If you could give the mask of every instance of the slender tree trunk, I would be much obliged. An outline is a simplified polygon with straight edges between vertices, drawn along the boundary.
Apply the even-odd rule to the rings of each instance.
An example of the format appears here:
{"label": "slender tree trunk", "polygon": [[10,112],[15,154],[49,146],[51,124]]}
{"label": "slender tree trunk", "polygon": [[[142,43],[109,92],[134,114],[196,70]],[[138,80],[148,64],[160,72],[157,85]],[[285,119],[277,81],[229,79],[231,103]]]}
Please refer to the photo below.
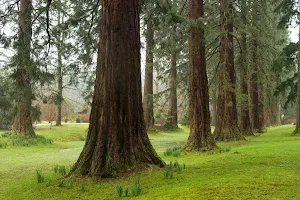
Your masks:
{"label": "slender tree trunk", "polygon": [[17,94],[16,101],[16,114],[13,125],[13,130],[18,133],[23,134],[30,137],[35,136],[35,133],[32,124],[32,119],[31,110],[33,95],[31,86],[32,84],[32,75],[34,71],[34,67],[31,62],[31,43],[32,27],[31,22],[32,4],[31,0],[20,0],[20,6],[19,23],[20,27],[19,32],[19,44],[17,52],[17,56],[18,60],[16,64],[17,64],[17,71],[15,77]]}
{"label": "slender tree trunk", "polygon": [[153,23],[151,18],[151,14],[152,10],[150,8],[150,11],[148,11],[146,19],[147,19],[146,40],[146,61],[145,72],[144,93],[143,105],[144,109],[144,115],[146,126],[146,130],[148,130],[154,127],[154,121],[153,100],[153,62],[154,36],[154,32]]}
{"label": "slender tree trunk", "polygon": [[171,51],[170,58],[170,93],[168,118],[165,126],[169,129],[176,129],[178,128],[178,124],[177,105],[177,78],[176,59],[176,51],[174,46],[173,46]]}
{"label": "slender tree trunk", "polygon": [[[63,88],[63,80],[62,67],[63,69],[62,62],[62,47],[64,40],[63,34],[61,29],[59,29],[58,32],[57,43],[56,45],[57,49],[57,53],[58,59],[56,76],[57,78],[57,91],[58,89],[56,102],[57,104],[57,113],[56,126],[61,126],[62,116],[62,106],[63,98],[62,94]],[[61,13],[59,9],[58,14],[58,26],[62,25],[61,24]]]}
{"label": "slender tree trunk", "polygon": [[[241,67],[240,78],[241,92],[244,97],[243,105],[241,107],[240,126],[240,130],[242,134],[247,135],[253,135],[250,119],[249,103],[248,92],[248,74],[247,53],[247,36],[245,31],[242,31],[241,35],[241,39],[240,44],[241,42],[240,67]],[[247,26],[247,13],[246,0],[242,0],[241,12],[242,16],[242,21],[245,29]]]}
{"label": "slender tree trunk", "polygon": [[262,80],[262,74],[259,74],[259,89],[258,87],[259,91],[259,106],[258,104],[259,108],[259,128],[260,132],[264,132],[263,131],[265,124],[265,111],[264,113],[265,108],[264,103],[264,90]]}
{"label": "slender tree trunk", "polygon": [[219,85],[218,94],[217,113],[217,117],[216,126],[214,132],[214,136],[216,140],[221,141],[230,141],[243,140],[245,139],[241,134],[239,130],[238,123],[236,102],[236,98],[235,89],[236,85],[234,63],[233,35],[233,4],[232,0],[220,0],[221,31],[223,33],[220,37],[220,64],[221,68],[219,72]]}
{"label": "slender tree trunk", "polygon": [[143,115],[141,86],[140,57],[140,47],[139,0],[133,0],[121,1],[117,0],[102,0],[100,38],[95,86],[90,119],[90,124],[86,141],[84,148],[78,160],[71,170],[71,173],[78,172],[84,175],[103,177],[111,177],[130,170],[136,170],[152,164],[164,167],[164,162],[157,155],[151,144],[146,131]]}
{"label": "slender tree trunk", "polygon": [[[185,149],[188,150],[205,151],[216,148],[216,144],[211,133],[210,123],[209,100],[208,79],[207,81],[206,66],[205,50],[204,37],[204,32],[203,28],[196,27],[192,27],[190,32],[189,41],[189,99],[190,121],[190,134]],[[196,20],[204,16],[203,4],[203,0],[190,0],[189,9],[189,18],[192,20]]]}
{"label": "slender tree trunk", "polygon": [[[296,126],[294,131],[293,134],[300,134],[300,50],[299,48],[298,59],[298,63],[297,80],[297,104],[296,109],[297,107],[296,113],[297,117],[296,115]],[[300,40],[300,24],[299,26],[299,42]],[[300,16],[298,16],[298,19],[300,19]]]}
{"label": "slender tree trunk", "polygon": [[217,111],[217,92],[215,89],[212,93],[212,107],[211,116],[212,114],[211,120],[212,118],[211,123],[211,125],[215,126],[216,124],[216,119],[217,115],[216,117]]}

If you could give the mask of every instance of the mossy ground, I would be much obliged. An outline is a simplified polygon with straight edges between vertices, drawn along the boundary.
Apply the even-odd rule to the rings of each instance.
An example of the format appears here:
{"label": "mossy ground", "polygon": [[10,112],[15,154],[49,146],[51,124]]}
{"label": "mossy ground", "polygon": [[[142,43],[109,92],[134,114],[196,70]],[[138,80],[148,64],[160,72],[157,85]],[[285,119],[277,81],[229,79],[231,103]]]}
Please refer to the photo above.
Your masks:
{"label": "mossy ground", "polygon": [[[175,173],[173,179],[165,179],[163,175],[163,169],[154,168],[144,172],[140,176],[140,182],[142,186],[142,194],[137,197],[121,197],[127,199],[186,199],[190,200],[199,199],[235,199],[240,200],[249,199],[300,199],[300,136],[290,136],[294,129],[293,125],[269,128],[266,133],[259,136],[249,137],[244,142],[218,143],[220,147],[230,147],[230,152],[218,153],[182,153],[180,157],[164,156],[164,152],[168,147],[183,146],[188,136],[188,129],[183,127],[181,131],[155,133],[150,135],[151,141],[160,156],[168,163],[176,160],[181,164],[186,164],[186,169],[181,173]],[[133,175],[126,178],[99,180],[88,178],[77,178],[73,181],[60,179],[59,175],[54,173],[53,168],[56,165],[70,166],[75,162],[84,144],[82,140],[86,133],[87,125],[71,125],[60,127],[41,127],[35,131],[39,134],[54,140],[53,144],[29,146],[31,147],[8,146],[0,149],[0,199],[6,200],[31,199],[55,199],[59,200],[70,199],[99,199],[104,200],[119,199],[114,188],[118,185],[131,187],[137,178]],[[37,183],[36,169],[45,175],[45,183]],[[85,192],[81,190],[83,183]]]}

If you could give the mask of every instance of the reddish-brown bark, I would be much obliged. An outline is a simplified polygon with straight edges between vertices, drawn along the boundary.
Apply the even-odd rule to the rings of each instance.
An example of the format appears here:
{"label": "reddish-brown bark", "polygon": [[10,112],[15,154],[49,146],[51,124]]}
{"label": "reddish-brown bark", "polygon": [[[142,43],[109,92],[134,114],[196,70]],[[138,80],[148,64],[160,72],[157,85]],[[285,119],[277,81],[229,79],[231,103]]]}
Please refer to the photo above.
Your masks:
{"label": "reddish-brown bark", "polygon": [[220,37],[220,59],[219,82],[218,94],[217,111],[217,115],[216,126],[214,132],[214,138],[219,141],[230,141],[241,140],[245,139],[241,134],[239,130],[238,124],[236,102],[236,98],[235,89],[236,85],[234,65],[233,33],[233,4],[232,0],[220,0],[220,4],[221,30],[222,34]]}
{"label": "reddish-brown bark", "polygon": [[176,129],[178,128],[178,124],[177,105],[177,78],[176,59],[176,51],[174,46],[173,46],[171,51],[170,58],[170,77],[170,90],[169,105],[168,118],[165,126],[169,129]]}
{"label": "reddish-brown bark", "polygon": [[[247,53],[247,36],[245,31],[242,31],[240,45],[241,43],[240,64],[240,82],[241,92],[244,97],[243,100],[240,112],[240,130],[242,134],[250,136],[253,135],[250,118],[249,101],[248,95],[249,97],[248,88],[248,74]],[[242,20],[244,27],[247,27],[247,19],[246,12],[247,14],[246,5],[246,0],[243,0],[241,6],[241,10]]]}
{"label": "reddish-brown bark", "polygon": [[88,175],[102,177],[110,177],[129,170],[139,169],[144,166],[153,165],[164,166],[164,162],[158,157],[150,142],[146,132],[145,123],[143,117],[141,86],[140,57],[140,47],[139,0],[133,0],[121,1],[117,0],[102,0],[101,26],[96,77],[89,130],[84,148],[77,161],[70,173],[73,173],[77,171],[83,175]]}
{"label": "reddish-brown bark", "polygon": [[33,66],[31,62],[30,54],[31,50],[31,43],[32,27],[31,22],[32,4],[31,0],[20,0],[20,6],[19,23],[20,27],[19,32],[19,42],[16,56],[17,60],[16,64],[17,66],[17,70],[15,74],[16,88],[17,89],[16,96],[16,115],[13,124],[13,130],[18,133],[24,134],[26,136],[36,136],[32,125],[31,108],[32,101],[33,95],[31,86],[32,82]]}
{"label": "reddish-brown bark", "polygon": [[154,40],[154,32],[153,23],[151,17],[151,13],[148,13],[147,16],[146,40],[146,62],[145,71],[144,92],[143,106],[144,110],[144,116],[147,130],[151,129],[154,125],[154,121],[153,100],[153,62],[154,56],[153,58]]}
{"label": "reddish-brown bark", "polygon": [[[205,48],[204,41],[204,32],[203,28],[196,27],[192,27],[190,32],[189,43],[189,100],[190,122],[190,133],[187,144],[185,148],[186,150],[190,150],[205,151],[211,149],[216,148],[215,142],[211,133],[210,122],[209,101],[208,84],[206,70]],[[189,11],[189,18],[192,20],[196,20],[204,16],[203,5],[203,0],[190,0]]]}

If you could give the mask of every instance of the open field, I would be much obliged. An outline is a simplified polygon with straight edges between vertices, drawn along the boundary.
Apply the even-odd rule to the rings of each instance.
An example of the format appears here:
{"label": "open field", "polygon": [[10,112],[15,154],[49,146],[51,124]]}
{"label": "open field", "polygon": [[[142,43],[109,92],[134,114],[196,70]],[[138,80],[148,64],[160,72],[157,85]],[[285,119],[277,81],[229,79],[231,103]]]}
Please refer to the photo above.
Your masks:
{"label": "open field", "polygon": [[[177,157],[164,155],[164,151],[169,147],[182,146],[188,137],[188,129],[184,128],[180,131],[166,133],[162,132],[150,135],[151,142],[161,157],[168,163],[176,160],[181,164],[185,164],[186,168],[180,173],[174,173],[174,178],[165,178],[163,174],[164,170],[153,168],[140,174],[140,182],[142,186],[142,194],[137,197],[120,197],[127,199],[206,199],[267,199],[300,199],[300,137],[293,137],[289,135],[293,130],[293,126],[270,127],[266,133],[259,136],[247,138],[248,142],[219,143],[219,147],[228,147],[231,151],[220,153],[213,152],[207,153],[183,153]],[[70,199],[121,199],[117,195],[115,189],[117,184],[130,187],[135,183],[136,176],[124,178],[104,180],[85,179],[81,178],[71,179],[59,179],[60,175],[56,174],[53,169],[55,165],[63,165],[68,167],[75,162],[84,144],[87,125],[69,125],[61,127],[38,127],[36,131],[38,135],[44,136],[53,140],[54,144],[37,145],[26,147],[14,146],[10,144],[5,148],[0,148],[0,199],[6,200],[31,199],[55,199],[59,200]],[[37,183],[36,170],[44,174],[45,179],[44,183]],[[2,142],[7,138],[0,138]]]}

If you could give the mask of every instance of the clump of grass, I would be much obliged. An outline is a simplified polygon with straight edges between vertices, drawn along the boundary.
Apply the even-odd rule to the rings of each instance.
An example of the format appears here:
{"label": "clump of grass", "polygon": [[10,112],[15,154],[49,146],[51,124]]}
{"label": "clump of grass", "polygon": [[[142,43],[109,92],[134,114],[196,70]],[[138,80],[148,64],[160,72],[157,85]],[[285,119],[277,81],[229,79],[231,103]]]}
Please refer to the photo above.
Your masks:
{"label": "clump of grass", "polygon": [[53,169],[55,173],[59,173],[61,176],[65,176],[70,170],[69,168],[63,165],[55,165]]}
{"label": "clump of grass", "polygon": [[122,186],[118,185],[116,187],[116,191],[118,196],[121,197],[123,193],[123,189]]}
{"label": "clump of grass", "polygon": [[186,166],[185,164],[182,165],[178,163],[180,162],[176,161],[173,163],[174,162],[170,162],[170,164],[165,167],[163,174],[165,178],[173,178],[174,176],[174,172],[176,172],[181,173],[183,170],[184,168],[185,170]]}
{"label": "clump of grass", "polygon": [[165,156],[172,156],[176,157],[180,156],[181,152],[181,147],[175,147],[171,148],[167,148],[165,152],[164,153]]}
{"label": "clump of grass", "polygon": [[[135,184],[131,187],[130,192],[131,190],[131,195],[135,197],[140,195],[142,191],[142,185],[140,183],[140,176],[138,176],[135,182]],[[118,184],[115,189],[116,192],[119,197],[122,197],[124,193],[124,196],[127,197],[129,196],[129,188],[127,187],[123,188],[122,186]]]}
{"label": "clump of grass", "polygon": [[82,183],[81,181],[80,186],[82,192],[86,192],[86,185],[83,181]]}
{"label": "clump of grass", "polygon": [[44,176],[40,171],[36,170],[36,174],[37,182],[39,183],[43,183],[44,181]]}
{"label": "clump of grass", "polygon": [[5,141],[4,143],[0,142],[0,148],[6,148],[7,147],[7,143]]}
{"label": "clump of grass", "polygon": [[224,147],[219,147],[221,148],[217,149],[208,150],[207,153],[212,155],[213,154],[221,153],[225,152],[229,152],[230,150],[230,148]]}
{"label": "clump of grass", "polygon": [[12,134],[7,132],[1,135],[2,138],[6,138],[10,140],[11,144],[14,146],[30,146],[40,144],[52,144],[54,140],[50,139],[47,138],[43,136],[28,137],[23,135]]}

